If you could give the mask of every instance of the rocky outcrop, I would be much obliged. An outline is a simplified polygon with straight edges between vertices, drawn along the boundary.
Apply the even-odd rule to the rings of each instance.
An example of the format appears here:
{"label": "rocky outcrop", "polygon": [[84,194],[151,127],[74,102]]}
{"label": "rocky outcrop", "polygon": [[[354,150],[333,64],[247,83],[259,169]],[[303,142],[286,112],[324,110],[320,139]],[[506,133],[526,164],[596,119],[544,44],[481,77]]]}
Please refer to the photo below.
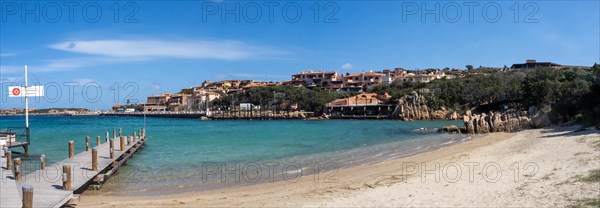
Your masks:
{"label": "rocky outcrop", "polygon": [[430,119],[437,120],[439,120],[446,119],[446,115],[447,113],[445,109],[441,109],[443,110],[437,110],[430,113]]}
{"label": "rocky outcrop", "polygon": [[[447,132],[452,132],[459,131],[470,134],[482,134],[496,132],[511,132],[531,128],[540,128],[548,126],[551,124],[550,120],[547,114],[540,112],[535,107],[531,107],[526,111],[509,110],[505,112],[493,112],[476,114],[472,114],[470,110],[466,111],[462,118],[465,126],[461,129],[457,127],[449,126],[440,129],[440,131]],[[413,91],[399,99],[398,104],[393,114],[398,119],[406,121],[421,120],[440,120],[444,119],[451,120],[459,120],[461,117],[459,113],[453,111],[449,111],[443,107],[439,110],[431,110],[427,105],[426,96]]]}
{"label": "rocky outcrop", "polygon": [[439,110],[432,110],[427,106],[426,97],[423,95],[413,91],[407,95],[404,96],[398,100],[398,104],[393,114],[395,118],[405,121],[422,120],[459,120],[460,118],[458,113],[453,111],[449,111],[443,107]]}
{"label": "rocky outcrop", "polygon": [[327,120],[331,118],[328,115],[324,114],[320,116],[307,117],[305,120]]}
{"label": "rocky outcrop", "polygon": [[307,117],[307,115],[303,112],[290,112],[289,114],[289,118],[294,119],[306,119]]}
{"label": "rocky outcrop", "polygon": [[446,126],[440,129],[439,132],[458,133],[461,133],[461,129],[458,127],[454,125],[448,125],[450,126]]}
{"label": "rocky outcrop", "polygon": [[464,132],[470,134],[480,134],[496,132],[510,132],[533,127],[532,122],[529,115],[527,111],[516,111],[512,110],[504,113],[495,112],[491,112],[488,114],[484,113],[471,115],[469,110],[463,117],[465,127]]}
{"label": "rocky outcrop", "polygon": [[533,129],[534,128],[541,128],[549,126],[551,123],[551,122],[548,115],[545,113],[540,112],[536,114],[535,115],[531,121]]}
{"label": "rocky outcrop", "polygon": [[412,92],[404,96],[398,101],[398,105],[394,114],[397,115],[400,120],[408,121],[417,120],[430,120],[429,109],[426,104],[426,100],[424,96],[419,94],[416,92]]}
{"label": "rocky outcrop", "polygon": [[448,113],[446,117],[447,120],[459,120],[461,118],[457,112],[451,111],[453,112]]}

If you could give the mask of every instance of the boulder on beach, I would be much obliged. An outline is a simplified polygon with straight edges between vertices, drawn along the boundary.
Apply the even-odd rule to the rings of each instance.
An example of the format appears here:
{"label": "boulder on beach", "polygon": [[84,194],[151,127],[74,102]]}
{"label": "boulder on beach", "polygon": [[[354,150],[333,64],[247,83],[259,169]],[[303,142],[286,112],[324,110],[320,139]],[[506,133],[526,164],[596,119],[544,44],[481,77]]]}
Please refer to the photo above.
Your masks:
{"label": "boulder on beach", "polygon": [[460,128],[454,125],[448,125],[450,126],[445,126],[439,130],[440,132],[457,133],[461,133],[461,132]]}
{"label": "boulder on beach", "polygon": [[542,112],[538,112],[531,120],[531,125],[535,128],[541,128],[549,126],[551,123],[551,122],[547,114]]}
{"label": "boulder on beach", "polygon": [[465,130],[467,134],[473,134],[475,133],[475,129],[473,121],[472,117],[471,119],[470,111],[469,110],[469,114],[463,116],[464,126],[465,124]]}

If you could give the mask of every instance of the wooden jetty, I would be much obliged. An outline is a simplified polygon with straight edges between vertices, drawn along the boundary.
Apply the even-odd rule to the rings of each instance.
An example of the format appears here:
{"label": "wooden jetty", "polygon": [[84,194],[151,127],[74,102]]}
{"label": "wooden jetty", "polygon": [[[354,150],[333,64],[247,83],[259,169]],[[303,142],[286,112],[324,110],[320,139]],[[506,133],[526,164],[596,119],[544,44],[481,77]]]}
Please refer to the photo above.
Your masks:
{"label": "wooden jetty", "polygon": [[13,148],[22,147],[24,151],[23,153],[26,157],[28,154],[28,147],[30,144],[29,128],[25,127],[26,128],[20,127],[10,127],[6,129],[8,131],[0,131],[0,138],[2,138],[7,143],[3,145],[9,149]]}
{"label": "wooden jetty", "polygon": [[[7,158],[1,157],[0,160],[0,164],[2,164],[1,172],[0,191],[0,207],[22,207],[20,192],[17,186],[17,182],[14,180],[14,176],[11,170],[5,170],[4,168],[7,163]],[[5,155],[4,150],[0,150],[1,155]]]}
{"label": "wooden jetty", "polygon": [[[2,177],[0,182],[1,188],[0,196],[1,202],[0,207],[61,207],[75,204],[78,200],[78,196],[89,188],[98,188],[136,153],[145,143],[147,138],[144,129],[134,132],[134,136],[123,136],[120,130],[118,135],[114,130],[113,137],[109,139],[107,132],[104,138],[98,137],[97,141],[89,143],[89,138],[83,139],[77,141],[94,148],[85,148],[88,150],[74,155],[74,140],[64,145],[69,149],[69,158],[48,166],[45,165],[45,158],[40,157],[40,170],[21,176],[19,167],[20,159],[14,159],[11,169],[7,169],[7,158],[2,158]],[[34,192],[32,198],[30,191]]]}

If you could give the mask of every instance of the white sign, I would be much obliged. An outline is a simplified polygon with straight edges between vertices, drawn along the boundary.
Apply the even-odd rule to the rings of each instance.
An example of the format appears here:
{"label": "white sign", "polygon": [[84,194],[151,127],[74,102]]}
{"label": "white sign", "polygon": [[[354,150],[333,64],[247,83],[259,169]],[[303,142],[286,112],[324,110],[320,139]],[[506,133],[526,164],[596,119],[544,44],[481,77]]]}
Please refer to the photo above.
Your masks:
{"label": "white sign", "polygon": [[42,86],[31,86],[27,87],[15,86],[9,86],[8,89],[9,97],[26,97],[24,96],[31,97],[44,96],[44,87]]}

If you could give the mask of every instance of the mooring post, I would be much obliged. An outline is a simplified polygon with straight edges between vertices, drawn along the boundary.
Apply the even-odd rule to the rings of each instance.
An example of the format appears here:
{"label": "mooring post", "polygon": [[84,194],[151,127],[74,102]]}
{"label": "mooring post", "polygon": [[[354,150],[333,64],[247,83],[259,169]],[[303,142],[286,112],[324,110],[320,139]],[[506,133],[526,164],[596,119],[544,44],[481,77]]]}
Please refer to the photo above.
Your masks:
{"label": "mooring post", "polygon": [[119,135],[120,137],[123,136],[121,127],[119,130]]}
{"label": "mooring post", "polygon": [[22,207],[25,208],[33,208],[33,186],[29,184],[23,184],[22,187],[22,197],[23,195],[22,202]]}
{"label": "mooring post", "polygon": [[134,131],[133,134],[133,140],[135,141],[137,138],[137,131]]}
{"label": "mooring post", "polygon": [[141,140],[143,138],[142,135],[141,129],[138,130],[139,139]]}
{"label": "mooring post", "polygon": [[142,138],[145,139],[146,139],[146,132],[145,128],[142,128],[142,136],[143,134]]}
{"label": "mooring post", "polygon": [[100,146],[101,144],[101,136],[97,136],[97,146]]}
{"label": "mooring post", "polygon": [[98,147],[94,147],[92,150],[92,170],[94,171],[98,171]]}
{"label": "mooring post", "polygon": [[116,131],[117,130],[113,129],[113,139],[116,139],[117,137]]}
{"label": "mooring post", "polygon": [[110,138],[109,137],[109,133],[107,130],[106,135],[106,141],[104,142],[108,142]]}
{"label": "mooring post", "polygon": [[89,151],[90,149],[90,137],[88,136],[85,137],[86,141],[86,151]]}
{"label": "mooring post", "polygon": [[120,139],[120,150],[123,151],[125,150],[125,140],[123,136],[121,136]]}
{"label": "mooring post", "polygon": [[21,160],[20,158],[16,158],[15,160],[14,158],[14,169],[13,171],[15,180],[18,181],[22,180],[21,179],[21,174],[22,170],[21,164]]}
{"label": "mooring post", "polygon": [[43,169],[44,169],[46,165],[46,161],[45,156],[43,153],[40,157],[40,168]]}
{"label": "mooring post", "polygon": [[62,176],[63,186],[63,190],[71,191],[71,167],[68,165],[63,165],[63,172]]}
{"label": "mooring post", "polygon": [[8,149],[9,150],[5,152],[6,155],[5,156],[7,161],[7,165],[6,166],[7,170],[12,170],[12,152]]}
{"label": "mooring post", "polygon": [[72,159],[74,158],[74,141],[69,141],[68,144],[69,154],[69,158]]}
{"label": "mooring post", "polygon": [[110,139],[109,141],[110,151],[110,158],[113,159],[114,157],[114,139]]}

